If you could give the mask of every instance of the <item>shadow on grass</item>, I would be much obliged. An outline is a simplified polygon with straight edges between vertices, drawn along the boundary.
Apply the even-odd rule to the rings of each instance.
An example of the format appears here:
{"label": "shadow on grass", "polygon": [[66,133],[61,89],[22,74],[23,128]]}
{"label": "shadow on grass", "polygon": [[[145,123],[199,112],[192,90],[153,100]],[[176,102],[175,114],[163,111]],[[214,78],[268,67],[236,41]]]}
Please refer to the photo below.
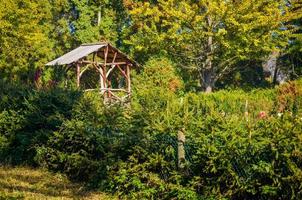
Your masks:
{"label": "shadow on grass", "polygon": [[97,194],[92,194],[92,192],[85,190],[83,186],[79,184],[72,183],[68,181],[66,177],[60,174],[56,174],[52,173],[42,170],[36,169],[32,169],[20,167],[16,168],[4,167],[0,167],[0,200],[5,199],[70,199],[106,199],[105,195],[101,196]]}

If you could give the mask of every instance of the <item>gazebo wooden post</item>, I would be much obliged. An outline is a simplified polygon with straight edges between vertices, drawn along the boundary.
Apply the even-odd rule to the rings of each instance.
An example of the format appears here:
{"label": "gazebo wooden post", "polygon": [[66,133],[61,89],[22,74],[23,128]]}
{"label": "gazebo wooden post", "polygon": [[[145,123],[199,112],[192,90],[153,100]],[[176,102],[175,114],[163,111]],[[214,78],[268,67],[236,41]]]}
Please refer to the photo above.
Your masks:
{"label": "gazebo wooden post", "polygon": [[107,63],[108,51],[109,50],[108,45],[107,46],[104,50],[104,63],[102,67],[103,68],[104,88],[105,90],[104,95],[104,99],[105,103],[107,101],[107,97],[109,97],[110,92],[107,86],[108,85],[107,82],[107,72],[106,67]]}
{"label": "gazebo wooden post", "polygon": [[104,85],[104,71],[102,66],[101,65],[98,69],[100,75],[99,76],[99,84],[101,93],[103,93]]}
{"label": "gazebo wooden post", "polygon": [[76,65],[76,69],[77,83],[77,88],[80,88],[80,65],[77,61]]}
{"label": "gazebo wooden post", "polygon": [[[107,86],[109,90],[111,88],[112,84],[110,79],[108,77],[107,81],[108,79],[108,86]],[[111,92],[108,92],[108,97],[111,98],[112,94],[111,96]],[[106,76],[106,78],[107,78],[107,77]]]}
{"label": "gazebo wooden post", "polygon": [[104,77],[103,79],[104,75],[103,70],[101,65],[99,65],[99,63],[97,61],[97,53],[96,51],[93,55],[93,59],[92,64],[97,70],[99,73],[99,85],[100,89],[99,90],[101,94],[103,94],[104,82]]}
{"label": "gazebo wooden post", "polygon": [[106,65],[104,65],[103,67],[102,65],[104,77],[104,97],[106,102],[106,98],[107,98],[110,91],[108,91],[107,84],[107,76],[106,78],[107,71],[106,73],[107,69],[106,71]]}
{"label": "gazebo wooden post", "polygon": [[131,83],[130,72],[130,68],[129,64],[127,64],[126,69],[127,78],[126,76],[127,82],[127,90],[129,97],[131,94]]}

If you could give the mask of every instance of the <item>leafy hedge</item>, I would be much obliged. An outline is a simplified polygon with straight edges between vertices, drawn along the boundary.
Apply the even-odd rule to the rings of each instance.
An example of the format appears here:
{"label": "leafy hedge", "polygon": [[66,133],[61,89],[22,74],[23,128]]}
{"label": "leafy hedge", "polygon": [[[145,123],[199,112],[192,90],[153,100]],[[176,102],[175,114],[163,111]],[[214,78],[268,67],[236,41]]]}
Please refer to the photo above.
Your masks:
{"label": "leafy hedge", "polygon": [[33,160],[37,147],[47,142],[48,138],[54,131],[58,129],[65,120],[71,117],[71,109],[81,94],[76,91],[68,91],[60,89],[45,90],[37,91],[17,85],[13,85],[5,83],[0,83],[0,94],[1,98],[0,107],[0,141],[5,141],[0,144],[0,148],[3,144],[7,148],[1,148],[0,155],[0,161],[12,164],[17,164],[21,163],[34,164]]}
{"label": "leafy hedge", "polygon": [[[51,170],[64,172],[72,179],[86,182],[88,186],[95,187],[118,194],[121,198],[134,199],[283,199],[302,199],[302,114],[301,110],[302,82],[298,81],[286,84],[274,89],[252,91],[248,93],[241,91],[220,91],[211,95],[189,93],[185,94],[172,88],[151,85],[147,88],[139,86],[134,91],[131,106],[104,106],[100,98],[97,94],[61,89],[43,89],[36,91],[28,88],[2,83],[0,110],[0,163],[27,164],[46,167]],[[185,169],[181,170],[177,168],[177,132],[183,128],[186,138],[185,150],[187,159]],[[164,76],[162,81],[176,81],[172,76]],[[144,74],[134,78],[139,82]],[[259,111],[265,111],[265,116],[259,116]]]}

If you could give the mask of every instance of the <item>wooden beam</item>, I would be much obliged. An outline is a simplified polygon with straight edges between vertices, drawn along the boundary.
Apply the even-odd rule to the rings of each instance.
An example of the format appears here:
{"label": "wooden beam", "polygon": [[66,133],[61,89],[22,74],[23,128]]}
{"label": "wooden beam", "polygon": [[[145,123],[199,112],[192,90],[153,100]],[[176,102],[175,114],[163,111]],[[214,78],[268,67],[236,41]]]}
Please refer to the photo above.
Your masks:
{"label": "wooden beam", "polygon": [[[111,63],[110,64],[111,68],[109,69],[106,75],[107,79],[108,78],[111,72],[116,66],[117,65],[112,63],[116,63],[115,62],[117,54],[117,52],[115,52],[114,57]],[[111,80],[110,82],[110,87],[111,85]]]}
{"label": "wooden beam", "polygon": [[126,78],[127,78],[127,74],[123,71],[125,70],[122,70],[122,69],[118,64],[117,67],[121,72],[124,76]]}
{"label": "wooden beam", "polygon": [[[76,65],[77,83],[77,87],[80,88],[80,80],[83,74],[91,67],[96,69],[99,74],[99,88],[84,90],[87,91],[99,91],[103,96],[105,102],[118,101],[126,101],[131,95],[131,89],[130,70],[132,65],[131,61],[127,60],[127,57],[122,57],[118,50],[114,50],[108,45],[101,51],[97,52],[92,55],[91,59],[84,58],[75,63]],[[112,77],[112,73],[117,69],[118,67],[118,74],[117,78],[125,79],[126,85],[118,86],[122,88],[112,88],[113,86],[111,82]]]}
{"label": "wooden beam", "polygon": [[80,65],[78,62],[76,65],[76,69],[77,83],[77,88],[80,88]]}
{"label": "wooden beam", "polygon": [[113,65],[124,65],[129,63],[125,62],[112,62],[108,63],[96,62],[90,61],[84,60],[86,61],[82,61],[79,63],[87,64],[91,64],[104,65],[108,66]]}
{"label": "wooden beam", "polygon": [[185,136],[183,128],[182,130],[178,131],[178,166],[179,170],[183,170],[184,169],[186,160],[185,155],[185,151],[184,147],[185,143]]}
{"label": "wooden beam", "polygon": [[105,48],[104,51],[104,63],[103,68],[104,82],[104,87],[107,88],[107,78],[106,75],[107,74],[106,70],[107,72],[106,67],[107,61],[108,51],[109,49],[107,44],[106,50]]}
{"label": "wooden beam", "polygon": [[112,65],[124,65],[128,63],[126,62],[111,62],[113,63],[108,63],[106,64],[107,66]]}
{"label": "wooden beam", "polygon": [[116,51],[112,60],[112,63],[116,63],[115,62],[117,56],[117,53]]}
{"label": "wooden beam", "polygon": [[85,71],[89,68],[90,65],[88,65],[90,64],[86,65],[84,69],[81,71],[79,75],[80,77],[81,79],[81,77]]}
{"label": "wooden beam", "polygon": [[101,88],[100,90],[114,91],[126,92],[128,91],[124,89],[120,89],[108,88]]}
{"label": "wooden beam", "polygon": [[127,65],[126,68],[127,78],[126,76],[127,80],[127,89],[130,96],[131,90],[131,81],[130,74],[131,70],[130,72],[131,69],[129,65]]}
{"label": "wooden beam", "polygon": [[98,89],[87,89],[83,91],[92,91],[96,90],[105,91],[120,92],[124,92],[127,93],[127,90],[123,89],[119,89],[107,88],[102,88]]}
{"label": "wooden beam", "polygon": [[104,65],[106,65],[107,61],[108,51],[109,49],[107,44],[106,50],[105,48],[104,51]]}
{"label": "wooden beam", "polygon": [[116,66],[117,65],[112,65],[112,66],[107,72],[106,77],[108,78],[111,72]]}
{"label": "wooden beam", "polygon": [[92,63],[92,65],[100,74],[101,72],[101,68],[100,68],[95,64]]}
{"label": "wooden beam", "polygon": [[101,68],[98,68],[100,76],[99,74],[99,84],[100,88],[104,88],[105,84],[104,83],[105,78],[104,80],[104,74],[103,67],[99,67]]}

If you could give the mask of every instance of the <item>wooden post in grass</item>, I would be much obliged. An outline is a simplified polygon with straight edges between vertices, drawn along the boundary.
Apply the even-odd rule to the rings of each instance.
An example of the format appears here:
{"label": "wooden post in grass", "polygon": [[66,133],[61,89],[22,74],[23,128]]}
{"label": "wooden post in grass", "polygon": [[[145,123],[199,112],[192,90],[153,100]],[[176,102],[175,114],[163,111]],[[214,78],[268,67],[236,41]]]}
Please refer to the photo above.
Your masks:
{"label": "wooden post in grass", "polygon": [[248,120],[248,114],[249,116],[248,109],[248,100],[246,100],[245,105],[245,110],[244,115],[247,122]]}
{"label": "wooden post in grass", "polygon": [[185,141],[184,129],[178,131],[178,168],[179,170],[183,170],[185,167],[185,160],[186,162],[185,155],[185,151],[184,147]]}

